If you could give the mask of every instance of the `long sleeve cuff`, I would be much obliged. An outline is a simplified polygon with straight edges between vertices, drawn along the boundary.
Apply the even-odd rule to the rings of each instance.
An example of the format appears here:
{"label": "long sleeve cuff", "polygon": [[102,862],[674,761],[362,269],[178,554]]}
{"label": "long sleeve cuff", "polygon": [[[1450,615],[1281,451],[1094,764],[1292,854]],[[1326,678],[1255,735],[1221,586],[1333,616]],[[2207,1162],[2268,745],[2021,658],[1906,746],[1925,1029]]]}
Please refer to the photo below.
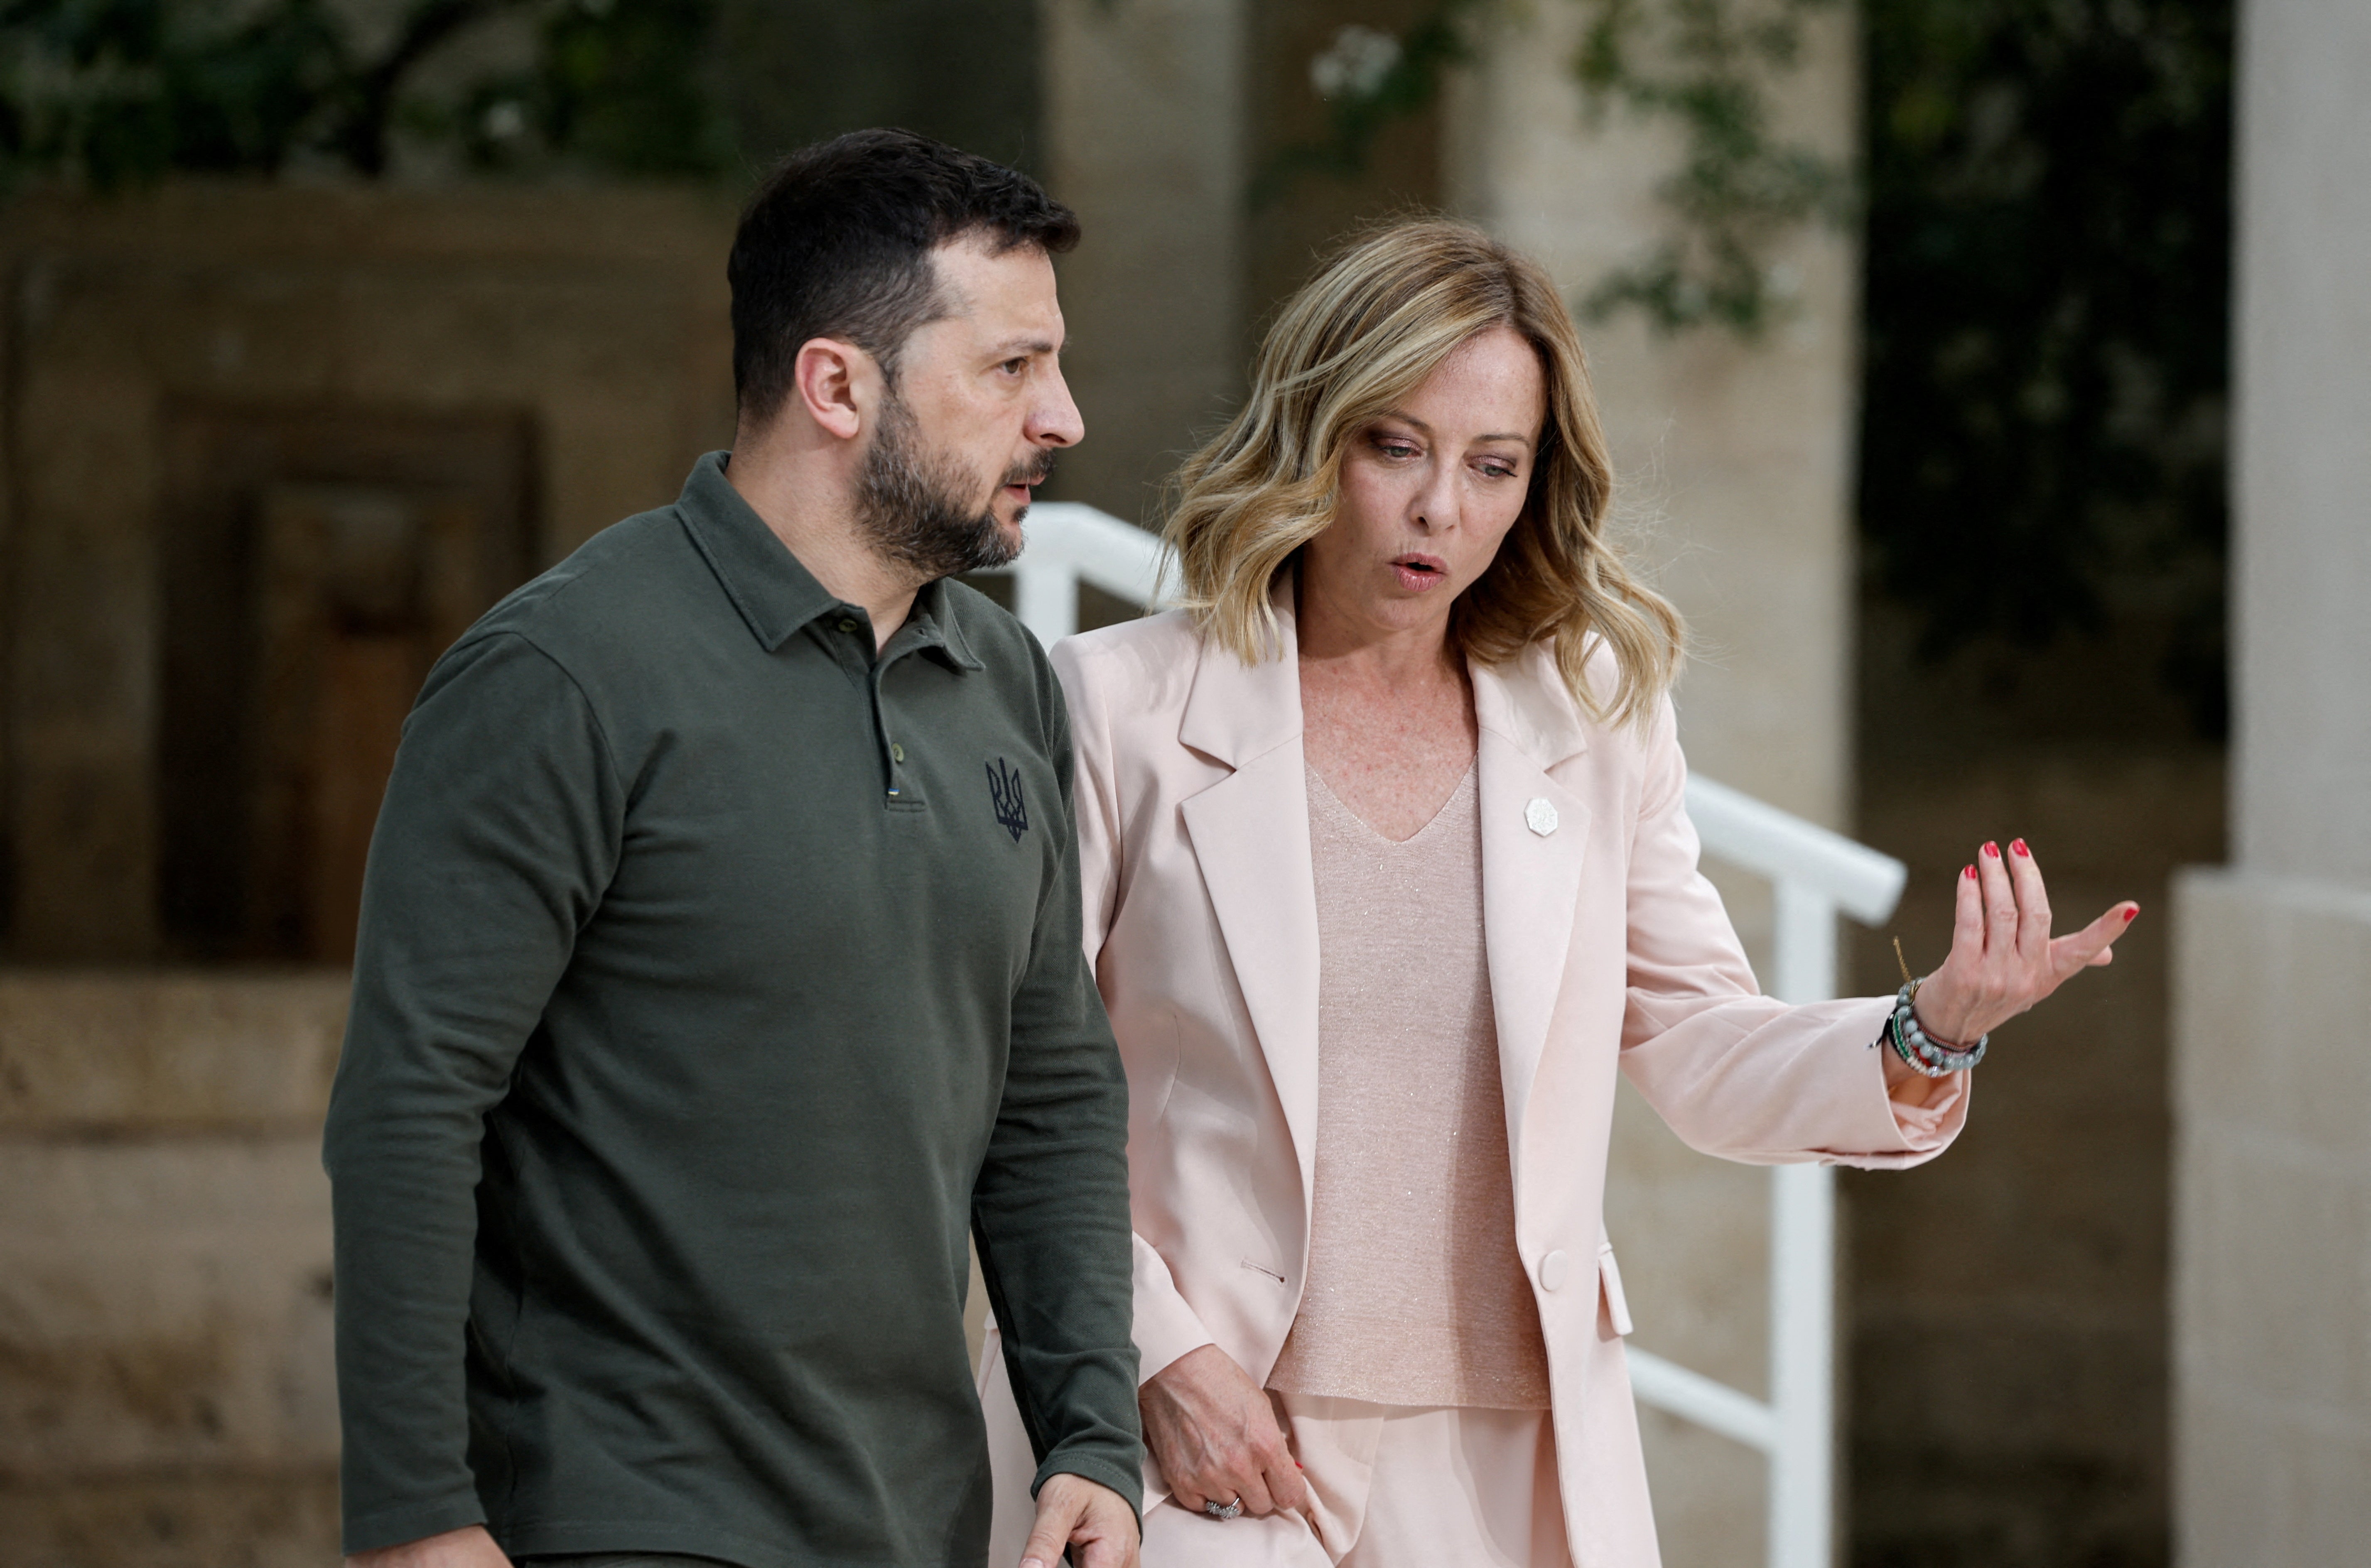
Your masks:
{"label": "long sleeve cuff", "polygon": [[1139,1380],[1140,1385],[1190,1352],[1216,1341],[1178,1290],[1165,1260],[1141,1235],[1134,1236],[1134,1338],[1139,1354]]}

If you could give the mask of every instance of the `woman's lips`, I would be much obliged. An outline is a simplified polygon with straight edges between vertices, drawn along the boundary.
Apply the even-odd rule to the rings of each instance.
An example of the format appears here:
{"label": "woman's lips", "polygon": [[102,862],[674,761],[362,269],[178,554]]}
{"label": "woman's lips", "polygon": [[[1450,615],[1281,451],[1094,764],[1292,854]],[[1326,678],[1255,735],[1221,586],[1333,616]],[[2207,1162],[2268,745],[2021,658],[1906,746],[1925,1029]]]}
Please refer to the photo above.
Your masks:
{"label": "woman's lips", "polygon": [[1435,557],[1411,554],[1396,558],[1390,563],[1403,589],[1412,593],[1422,593],[1431,590],[1447,580],[1446,564]]}

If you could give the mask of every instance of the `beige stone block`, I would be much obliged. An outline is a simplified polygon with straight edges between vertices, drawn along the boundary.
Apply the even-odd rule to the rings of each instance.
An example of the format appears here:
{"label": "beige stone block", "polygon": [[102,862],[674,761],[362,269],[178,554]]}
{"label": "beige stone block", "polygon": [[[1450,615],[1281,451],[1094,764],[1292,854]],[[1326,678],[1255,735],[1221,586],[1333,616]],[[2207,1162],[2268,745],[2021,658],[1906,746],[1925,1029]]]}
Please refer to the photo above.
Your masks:
{"label": "beige stone block", "polygon": [[2371,1009],[2371,891],[2216,871],[2196,871],[2180,885],[2176,1103],[2197,1124],[2245,1127],[2371,1162],[2371,1053],[2351,1047]]}
{"label": "beige stone block", "polygon": [[2270,1568],[2347,1561],[2371,1532],[2371,1140],[2363,1125],[2371,1093],[2357,1039],[2371,977],[2371,890],[2241,872],[2199,870],[2182,878],[2177,911],[2181,958],[2176,972],[2175,1433],[2180,1561],[2198,1565],[2241,1560]]}
{"label": "beige stone block", "polygon": [[278,1127],[312,1130],[319,1124],[340,1048],[349,990],[344,971],[249,975],[212,973],[0,971],[0,1134],[104,1128],[116,1136],[133,1130]]}
{"label": "beige stone block", "polygon": [[0,1143],[0,1192],[8,1193],[8,1227],[0,1236],[0,1475],[21,1478],[169,1467],[322,1463],[336,1453],[329,1193],[315,1134],[270,1138]]}
{"label": "beige stone block", "polygon": [[2182,1375],[2203,1389],[2227,1389],[2294,1408],[2297,1414],[2340,1419],[2350,1410],[2371,1422],[2371,1328],[2366,1328],[2366,1274],[2371,1274],[2371,1174],[2285,1145],[2201,1127],[2184,1137],[2178,1182],[2180,1221],[2177,1239]]}
{"label": "beige stone block", "polygon": [[2284,1530],[2286,1485],[2278,1467],[2266,1462],[2266,1447],[2276,1432],[2251,1419],[2244,1402],[2231,1403],[2192,1390],[2182,1398],[2182,1424],[2175,1452],[2176,1561],[2186,1568],[2220,1568],[2226,1564],[2248,1564],[2251,1568],[2273,1568],[2281,1562],[2273,1553]]}
{"label": "beige stone block", "polygon": [[338,1560],[338,1483],[333,1465],[295,1468],[37,1480],[0,1479],[0,1559],[14,1568],[327,1568]]}
{"label": "beige stone block", "polygon": [[2281,1433],[2273,1454],[2283,1480],[2279,1516],[2274,1533],[2283,1563],[2325,1565],[2361,1560],[2371,1539],[2371,1422],[2357,1419],[2343,1429]]}

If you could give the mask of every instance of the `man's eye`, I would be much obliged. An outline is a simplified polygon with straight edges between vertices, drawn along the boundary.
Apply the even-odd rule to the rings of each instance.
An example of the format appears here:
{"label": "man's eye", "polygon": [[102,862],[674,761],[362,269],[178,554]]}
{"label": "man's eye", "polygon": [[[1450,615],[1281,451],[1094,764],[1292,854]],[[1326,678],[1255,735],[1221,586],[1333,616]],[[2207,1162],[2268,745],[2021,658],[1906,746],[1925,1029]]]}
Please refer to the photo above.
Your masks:
{"label": "man's eye", "polygon": [[1014,358],[1002,363],[999,368],[1009,375],[1018,375],[1026,370],[1028,362],[1025,358]]}

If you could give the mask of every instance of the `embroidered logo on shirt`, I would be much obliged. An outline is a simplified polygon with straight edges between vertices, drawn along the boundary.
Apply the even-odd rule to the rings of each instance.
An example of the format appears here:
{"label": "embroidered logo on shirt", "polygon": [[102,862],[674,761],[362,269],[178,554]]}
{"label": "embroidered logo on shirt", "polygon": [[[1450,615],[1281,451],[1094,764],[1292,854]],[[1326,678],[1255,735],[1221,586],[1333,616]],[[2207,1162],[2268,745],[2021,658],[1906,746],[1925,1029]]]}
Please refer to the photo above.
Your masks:
{"label": "embroidered logo on shirt", "polygon": [[1020,775],[1000,757],[995,762],[986,765],[990,797],[997,823],[1007,830],[1016,844],[1027,830],[1029,824]]}

